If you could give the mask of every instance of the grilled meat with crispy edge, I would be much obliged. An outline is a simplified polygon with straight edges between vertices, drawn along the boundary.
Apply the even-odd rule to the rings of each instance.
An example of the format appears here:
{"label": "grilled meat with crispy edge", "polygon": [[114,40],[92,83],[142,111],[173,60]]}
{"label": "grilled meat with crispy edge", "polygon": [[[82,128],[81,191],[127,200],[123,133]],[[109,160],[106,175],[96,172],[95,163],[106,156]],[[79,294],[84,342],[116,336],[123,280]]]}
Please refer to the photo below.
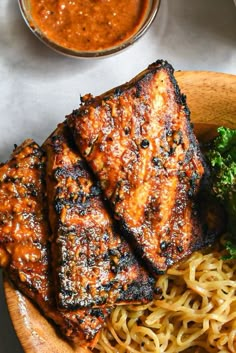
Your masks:
{"label": "grilled meat with crispy edge", "polygon": [[47,171],[46,175],[49,210],[49,216],[54,237],[53,266],[58,294],[58,304],[59,308],[71,309],[95,306],[119,304],[143,303],[152,300],[155,281],[138,262],[127,242],[114,230],[111,218],[101,196],[101,191],[94,180],[85,162],[81,157],[75,145],[69,129],[66,124],[60,124],[56,130],[43,145],[47,155]]}
{"label": "grilled meat with crispy edge", "polygon": [[50,233],[46,216],[46,209],[44,201],[45,191],[45,158],[39,146],[33,140],[26,140],[23,144],[16,149],[8,162],[0,167],[0,266],[5,268],[10,278],[19,289],[36,303],[45,315],[56,323],[63,335],[72,340],[80,342],[81,344],[93,346],[96,342],[98,332],[102,327],[109,310],[90,309],[91,310],[60,313],[56,308],[49,266],[49,245],[48,238]]}
{"label": "grilled meat with crispy edge", "polygon": [[67,117],[67,121],[73,133],[81,154],[87,161],[100,182],[102,188],[125,235],[134,242],[139,254],[146,262],[153,273],[158,275],[193,251],[204,246],[206,240],[203,235],[195,200],[204,174],[204,167],[201,153],[190,123],[189,112],[184,98],[181,94],[173,74],[173,69],[166,61],[156,61],[131,81],[100,96],[96,97],[89,95],[83,96],[80,108]]}

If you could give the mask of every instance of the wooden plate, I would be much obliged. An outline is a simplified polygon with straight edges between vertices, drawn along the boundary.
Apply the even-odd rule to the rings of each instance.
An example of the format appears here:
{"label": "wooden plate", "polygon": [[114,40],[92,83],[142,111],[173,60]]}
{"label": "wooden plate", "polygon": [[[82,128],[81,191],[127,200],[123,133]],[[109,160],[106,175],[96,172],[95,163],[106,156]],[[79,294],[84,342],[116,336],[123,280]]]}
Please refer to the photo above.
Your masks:
{"label": "wooden plate", "polygon": [[[236,128],[236,76],[232,75],[210,72],[176,72],[176,76],[182,91],[187,97],[187,102],[191,111],[191,118],[194,123],[197,135],[203,138],[209,138],[215,131],[217,126],[222,125]],[[54,329],[32,304],[29,300],[11,286],[7,279],[4,279],[4,283],[5,293],[10,315],[17,335],[26,353],[83,353],[87,350],[72,347],[55,333]]]}

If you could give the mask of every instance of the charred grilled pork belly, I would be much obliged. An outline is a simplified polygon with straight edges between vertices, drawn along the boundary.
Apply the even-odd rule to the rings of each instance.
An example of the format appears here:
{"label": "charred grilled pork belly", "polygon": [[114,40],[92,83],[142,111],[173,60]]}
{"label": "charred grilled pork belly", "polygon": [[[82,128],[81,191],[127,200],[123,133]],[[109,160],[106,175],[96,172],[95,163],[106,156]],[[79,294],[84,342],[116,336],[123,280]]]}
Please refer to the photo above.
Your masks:
{"label": "charred grilled pork belly", "polygon": [[[42,179],[44,168],[44,159],[41,149],[31,140],[26,140],[22,145],[15,150],[10,161],[0,167],[0,227],[1,267],[9,267],[9,275],[13,281],[18,287],[22,287],[29,297],[34,297],[47,298],[48,284],[46,280],[48,269],[48,241],[49,229],[47,223],[44,219],[44,213],[42,210],[43,199],[42,190],[44,188]],[[48,299],[44,304],[44,300],[42,306],[47,304]]]}
{"label": "charred grilled pork belly", "polygon": [[78,341],[82,344],[93,345],[98,332],[102,327],[109,310],[105,309],[101,310],[97,309],[84,310],[62,313],[57,310],[54,300],[54,296],[49,264],[49,246],[48,239],[50,233],[46,216],[46,209],[44,200],[45,192],[45,158],[41,149],[33,140],[27,140],[15,150],[10,161],[0,167],[0,266],[5,268],[12,282],[37,305],[47,317],[52,319],[58,326],[63,335],[74,341]]}
{"label": "charred grilled pork belly", "polygon": [[66,309],[72,309],[85,307],[118,304],[145,303],[153,298],[154,280],[138,262],[128,244],[114,229],[111,218],[102,198],[100,189],[94,180],[85,162],[81,157],[74,143],[73,138],[66,124],[60,124],[56,130],[43,145],[47,155],[47,189],[49,209],[49,216],[54,237],[53,265],[58,292],[58,307]]}
{"label": "charred grilled pork belly", "polygon": [[204,165],[198,143],[193,132],[185,99],[181,94],[173,74],[173,68],[166,62],[158,60],[131,81],[100,96],[94,97],[90,95],[83,97],[80,108],[67,117],[67,121],[74,135],[76,143],[81,153],[98,179],[106,197],[109,201],[115,217],[119,222],[124,233],[135,245],[139,253],[148,265],[153,274],[157,275],[195,250],[204,246],[207,240],[204,236],[196,203],[196,199],[204,173]]}

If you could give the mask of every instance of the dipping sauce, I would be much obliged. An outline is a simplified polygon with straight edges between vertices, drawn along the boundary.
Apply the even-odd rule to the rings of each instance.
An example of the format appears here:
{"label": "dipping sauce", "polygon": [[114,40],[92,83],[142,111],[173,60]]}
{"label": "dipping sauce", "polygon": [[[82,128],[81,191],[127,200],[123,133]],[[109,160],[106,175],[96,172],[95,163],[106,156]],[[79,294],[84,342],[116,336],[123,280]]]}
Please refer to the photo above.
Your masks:
{"label": "dipping sauce", "polygon": [[107,49],[119,45],[124,42],[137,32],[145,19],[149,8],[149,0],[30,0],[30,4],[32,21],[32,26],[39,29],[49,40],[63,47],[74,50],[81,51],[94,51]]}

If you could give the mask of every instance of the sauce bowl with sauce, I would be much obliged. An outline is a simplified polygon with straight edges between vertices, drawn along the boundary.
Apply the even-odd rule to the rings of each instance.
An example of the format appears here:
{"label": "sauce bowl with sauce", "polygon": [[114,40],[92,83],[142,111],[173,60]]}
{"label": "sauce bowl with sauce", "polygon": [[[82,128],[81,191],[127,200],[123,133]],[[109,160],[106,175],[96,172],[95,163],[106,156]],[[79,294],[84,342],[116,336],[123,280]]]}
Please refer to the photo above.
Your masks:
{"label": "sauce bowl with sauce", "polygon": [[34,34],[47,45],[53,49],[63,54],[80,58],[93,58],[106,56],[114,54],[126,48],[134,43],[147,31],[154,19],[158,11],[160,4],[160,0],[59,0],[18,0],[22,15],[25,21]]}

